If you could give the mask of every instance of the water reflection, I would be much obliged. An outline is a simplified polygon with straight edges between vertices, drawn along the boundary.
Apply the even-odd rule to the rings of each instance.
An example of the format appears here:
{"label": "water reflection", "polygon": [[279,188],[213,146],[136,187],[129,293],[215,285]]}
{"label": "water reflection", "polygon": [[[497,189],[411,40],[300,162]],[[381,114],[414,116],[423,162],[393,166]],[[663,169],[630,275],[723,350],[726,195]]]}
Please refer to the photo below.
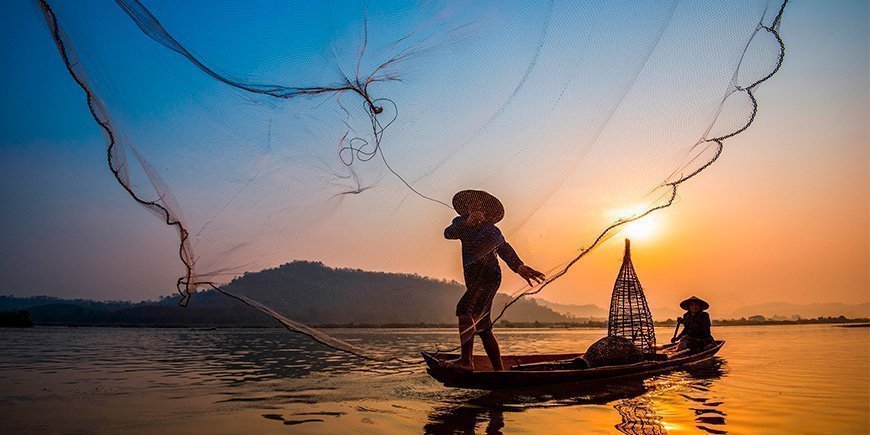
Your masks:
{"label": "water reflection", "polygon": [[725,434],[726,413],[720,409],[724,402],[714,396],[711,388],[715,380],[725,376],[727,366],[722,359],[717,357],[706,364],[702,364],[688,367],[683,370],[691,381],[685,386],[686,391],[680,395],[697,405],[689,409],[694,412],[695,416],[696,427],[708,433]]}
{"label": "water reflection", "polygon": [[[718,379],[725,375],[725,365],[721,359],[715,358],[709,361],[679,370],[645,379],[641,378],[625,379],[614,385],[589,383],[560,385],[533,389],[494,391],[436,406],[429,415],[423,431],[428,434],[472,434],[482,432],[489,434],[500,434],[507,424],[505,414],[518,413],[541,408],[566,408],[581,405],[599,405],[610,404],[622,420],[613,427],[623,434],[666,434],[670,425],[663,413],[671,414],[692,414],[695,428],[714,434],[725,433],[725,413],[718,408],[723,404],[712,396],[710,387]],[[675,409],[662,398],[676,395],[685,399],[688,403],[687,409]]]}
{"label": "water reflection", "polygon": [[[215,330],[108,328],[34,328],[26,330],[0,330],[0,421],[5,433],[33,433],[38,428],[48,433],[87,433],[99,427],[104,433],[155,432],[189,433],[194,422],[202,432],[403,433],[424,431],[429,433],[512,432],[538,433],[615,432],[629,433],[724,432],[755,433],[760,426],[770,433],[866,433],[870,423],[866,405],[870,396],[867,348],[870,330],[813,325],[724,328],[716,335],[730,341],[725,351],[727,365],[720,360],[639,381],[622,382],[618,387],[566,386],[545,389],[495,393],[446,388],[426,374],[422,365],[393,367],[345,358],[282,329]],[[331,330],[343,339],[386,353],[445,347],[457,339],[453,330],[402,330]],[[505,330],[498,336],[510,353],[557,353],[586,348],[606,331],[584,330]]]}
{"label": "water reflection", "polygon": [[622,421],[614,426],[619,432],[632,435],[639,434],[666,434],[667,432],[662,423],[662,417],[656,413],[651,404],[651,399],[645,396],[641,396],[636,398],[627,399],[619,401],[613,405],[614,409],[618,412]]}
{"label": "water reflection", "polygon": [[[12,371],[37,375],[63,372],[70,384],[114,379],[127,381],[139,374],[147,375],[147,383],[160,386],[185,385],[217,385],[233,387],[264,381],[304,378],[313,374],[393,373],[408,371],[409,367],[398,364],[380,364],[347,357],[298,335],[289,334],[282,329],[212,330],[195,330],[103,328],[37,328],[3,335],[4,354],[0,361],[0,375]],[[416,372],[423,369],[412,367]]]}

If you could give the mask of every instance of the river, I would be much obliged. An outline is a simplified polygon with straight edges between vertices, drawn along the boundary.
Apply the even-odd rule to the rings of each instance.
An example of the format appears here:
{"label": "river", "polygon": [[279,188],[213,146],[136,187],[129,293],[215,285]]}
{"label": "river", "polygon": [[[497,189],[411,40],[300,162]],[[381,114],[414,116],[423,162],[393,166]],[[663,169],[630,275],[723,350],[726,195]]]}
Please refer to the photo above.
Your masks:
{"label": "river", "polygon": [[[0,427],[4,433],[324,433],[640,433],[865,434],[870,432],[870,328],[846,328],[830,325],[714,327],[715,338],[727,341],[716,360],[657,376],[594,387],[578,385],[532,390],[492,392],[446,388],[428,376],[422,364],[408,365],[371,363],[331,351],[302,336],[279,329],[177,329],[44,327],[0,330]],[[446,347],[457,340],[455,331],[445,329],[337,329],[329,332],[362,347],[416,357],[418,351]],[[498,329],[503,354],[580,352],[606,332],[599,329]],[[669,337],[671,330],[658,330],[659,341]]]}

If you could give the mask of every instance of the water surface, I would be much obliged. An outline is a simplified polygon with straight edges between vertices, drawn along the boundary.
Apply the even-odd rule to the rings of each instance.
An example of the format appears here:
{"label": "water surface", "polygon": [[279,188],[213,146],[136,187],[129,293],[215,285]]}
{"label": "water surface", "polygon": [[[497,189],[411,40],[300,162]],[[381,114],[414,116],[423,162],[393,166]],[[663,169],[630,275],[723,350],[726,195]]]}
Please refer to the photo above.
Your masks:
{"label": "water surface", "polygon": [[[714,336],[728,341],[715,361],[660,375],[596,387],[578,385],[532,390],[493,392],[445,388],[425,374],[424,365],[378,364],[347,357],[282,329],[233,329],[37,328],[22,330],[0,330],[0,425],[6,433],[136,433],[205,431],[211,433],[356,433],[365,432],[440,433],[820,433],[868,433],[870,429],[870,328],[842,328],[829,325],[714,327]],[[430,329],[334,330],[331,332],[360,346],[415,357],[416,351],[447,347],[457,339],[453,330]],[[502,330],[497,330],[504,353],[560,353],[581,351],[606,333],[603,329]],[[660,340],[670,336],[670,330],[659,330]]]}

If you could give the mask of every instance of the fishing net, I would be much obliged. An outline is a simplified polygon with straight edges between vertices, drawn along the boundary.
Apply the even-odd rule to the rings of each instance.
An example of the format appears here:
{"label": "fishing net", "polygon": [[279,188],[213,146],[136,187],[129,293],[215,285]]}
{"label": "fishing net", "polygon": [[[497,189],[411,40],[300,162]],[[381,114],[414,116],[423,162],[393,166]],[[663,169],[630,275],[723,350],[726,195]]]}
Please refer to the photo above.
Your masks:
{"label": "fishing net", "polygon": [[[395,1],[289,2],[266,0],[227,2],[108,0],[88,1],[36,0],[67,69],[86,94],[88,107],[107,138],[107,165],[127,194],[177,232],[182,305],[197,290],[220,287],[235,277],[304,257],[374,269],[408,271],[441,276],[458,272],[458,245],[442,239],[442,231],[455,215],[449,200],[456,191],[469,188],[490,191],[504,203],[508,213],[499,226],[527,263],[551,272],[546,283],[533,289],[505,281],[514,300],[557,282],[578,260],[628,222],[675,202],[677,187],[717,160],[726,139],[744,130],[756,116],[755,88],[779,68],[784,50],[777,31],[784,4],[778,1],[549,1],[535,2]],[[289,329],[309,334],[337,348],[363,353],[285,316],[294,303],[266,284],[233,295],[280,320]]]}

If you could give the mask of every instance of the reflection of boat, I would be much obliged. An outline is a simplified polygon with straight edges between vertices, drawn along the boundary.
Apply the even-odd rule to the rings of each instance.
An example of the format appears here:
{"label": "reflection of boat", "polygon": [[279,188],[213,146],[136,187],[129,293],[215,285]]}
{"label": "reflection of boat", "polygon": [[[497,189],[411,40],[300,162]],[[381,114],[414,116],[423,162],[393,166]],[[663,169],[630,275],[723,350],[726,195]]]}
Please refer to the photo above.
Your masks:
{"label": "reflection of boat", "polygon": [[[712,390],[715,381],[725,375],[723,361],[717,356],[696,364],[688,364],[668,372],[646,377],[640,376],[620,378],[619,382],[600,382],[555,384],[521,388],[483,391],[465,390],[452,395],[430,411],[422,433],[431,434],[456,433],[498,433],[497,428],[505,431],[522,431],[523,422],[529,421],[517,415],[533,409],[550,409],[547,415],[560,415],[563,423],[579,417],[586,425],[598,418],[595,413],[576,412],[585,409],[585,405],[605,405],[613,407],[620,417],[614,428],[623,434],[644,434],[667,433],[666,423],[673,420],[696,421],[698,429],[710,433],[725,433],[725,421],[713,424],[700,420],[717,415],[724,419],[725,413],[720,410],[722,403]],[[614,423],[612,415],[607,415],[602,423],[606,425]],[[660,409],[668,409],[668,416],[659,415]]]}
{"label": "reflection of boat", "polygon": [[581,368],[572,361],[583,354],[502,355],[503,364],[510,369],[498,372],[493,371],[487,356],[474,356],[475,372],[458,372],[443,366],[440,362],[457,358],[457,354],[422,354],[428,366],[427,372],[433,377],[448,386],[488,389],[514,388],[553,384],[589,382],[605,382],[612,379],[653,374],[670,370],[709,359],[715,355],[724,344],[724,341],[717,341],[710,347],[700,352],[676,351],[676,345],[664,345],[654,359],[633,364],[606,366],[590,368]]}

